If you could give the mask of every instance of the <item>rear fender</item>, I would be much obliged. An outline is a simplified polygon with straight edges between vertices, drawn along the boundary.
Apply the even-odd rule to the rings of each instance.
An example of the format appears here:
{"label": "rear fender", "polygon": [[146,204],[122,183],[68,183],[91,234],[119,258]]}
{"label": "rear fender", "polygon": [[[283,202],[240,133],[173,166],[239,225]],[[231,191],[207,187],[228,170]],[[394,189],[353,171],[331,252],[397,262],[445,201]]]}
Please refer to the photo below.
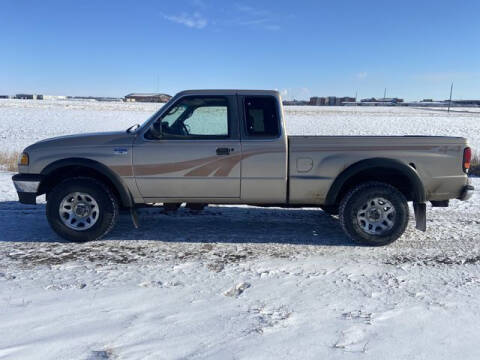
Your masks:
{"label": "rear fender", "polygon": [[422,182],[416,170],[412,167],[398,160],[385,158],[372,158],[370,159],[362,160],[346,168],[334,181],[327,194],[325,205],[333,205],[338,204],[339,198],[338,198],[347,182],[354,177],[367,170],[372,169],[393,170],[391,171],[399,172],[409,180],[411,186],[413,201],[419,203],[424,203],[426,200],[425,190]]}

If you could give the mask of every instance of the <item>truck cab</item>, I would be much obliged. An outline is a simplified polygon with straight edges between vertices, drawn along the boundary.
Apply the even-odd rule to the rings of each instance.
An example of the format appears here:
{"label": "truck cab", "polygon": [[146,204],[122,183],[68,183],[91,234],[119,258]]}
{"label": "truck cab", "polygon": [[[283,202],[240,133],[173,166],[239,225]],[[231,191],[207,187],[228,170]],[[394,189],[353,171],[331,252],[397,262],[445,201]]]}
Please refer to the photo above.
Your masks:
{"label": "truck cab", "polygon": [[133,144],[133,171],[141,200],[149,202],[178,202],[194,199],[200,202],[245,203],[287,203],[287,170],[288,144],[284,123],[280,97],[276,91],[205,91],[182,91],[140,130]]}

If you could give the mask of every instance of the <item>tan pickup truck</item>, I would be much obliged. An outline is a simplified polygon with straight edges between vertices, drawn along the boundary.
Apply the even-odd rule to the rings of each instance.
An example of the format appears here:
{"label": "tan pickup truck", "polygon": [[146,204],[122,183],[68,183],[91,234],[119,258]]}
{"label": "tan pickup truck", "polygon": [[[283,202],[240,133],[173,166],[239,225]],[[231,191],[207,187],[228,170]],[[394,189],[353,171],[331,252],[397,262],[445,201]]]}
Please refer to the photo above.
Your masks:
{"label": "tan pickup truck", "polygon": [[185,202],[192,208],[200,208],[205,204],[244,204],[281,207],[319,207],[328,213],[338,215],[342,226],[348,236],[364,244],[383,245],[393,242],[404,233],[409,217],[408,201],[412,201],[417,228],[426,231],[426,202],[430,201],[433,206],[448,206],[450,199],[467,200],[475,189],[467,182],[471,151],[463,137],[402,136],[287,136],[280,96],[276,91],[216,90],[180,92],[143,124],[121,132],[75,135],[44,140],[27,147],[19,160],[19,173],[12,177],[21,203],[35,204],[37,195],[46,194],[46,213],[50,225],[60,236],[73,241],[86,241],[100,238],[113,228],[120,208],[130,209],[134,225],[138,226],[136,207],[163,203],[168,209]]}

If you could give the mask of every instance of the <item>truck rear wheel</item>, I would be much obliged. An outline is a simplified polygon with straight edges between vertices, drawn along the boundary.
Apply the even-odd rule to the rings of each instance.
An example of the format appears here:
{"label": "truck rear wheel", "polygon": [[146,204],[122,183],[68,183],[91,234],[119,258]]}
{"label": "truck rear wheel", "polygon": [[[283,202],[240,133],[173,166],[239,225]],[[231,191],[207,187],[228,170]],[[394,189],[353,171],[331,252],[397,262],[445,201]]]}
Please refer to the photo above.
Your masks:
{"label": "truck rear wheel", "polygon": [[52,228],[58,235],[67,240],[77,242],[85,242],[99,239],[109,232],[114,227],[118,214],[118,201],[107,186],[92,178],[78,177],[65,180],[56,186],[49,192],[46,209],[47,218],[49,223]]}
{"label": "truck rear wheel", "polygon": [[404,232],[408,223],[409,213],[408,204],[404,195],[396,188],[388,184],[377,182],[367,182],[356,187],[346,194],[340,204],[340,220],[343,228],[347,235],[355,241],[366,245],[375,246],[380,246],[390,244],[400,237]]}

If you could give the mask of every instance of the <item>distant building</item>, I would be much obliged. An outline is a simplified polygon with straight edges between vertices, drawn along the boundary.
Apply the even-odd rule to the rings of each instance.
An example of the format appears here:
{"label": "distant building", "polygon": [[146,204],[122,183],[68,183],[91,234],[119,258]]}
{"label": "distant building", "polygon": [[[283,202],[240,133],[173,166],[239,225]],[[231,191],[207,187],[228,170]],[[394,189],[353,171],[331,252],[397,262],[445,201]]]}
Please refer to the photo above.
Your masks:
{"label": "distant building", "polygon": [[295,100],[296,99],[292,100],[286,100],[282,101],[282,104],[286,106],[293,106],[291,105],[300,106],[310,105],[309,101],[299,100]]}
{"label": "distant building", "polygon": [[18,99],[22,99],[37,100],[43,100],[43,95],[41,94],[17,94],[12,98]]}
{"label": "distant building", "polygon": [[309,103],[309,105],[320,106],[322,106],[326,104],[326,98],[324,97],[311,97]]}
{"label": "distant building", "polygon": [[97,101],[105,101],[110,102],[117,101],[121,101],[124,99],[120,98],[111,97],[91,96],[67,96],[66,98],[70,100],[78,100]]}
{"label": "distant building", "polygon": [[395,104],[403,103],[404,100],[400,98],[375,98],[371,98],[362,99],[361,101],[361,105],[380,106],[397,105]]}
{"label": "distant building", "polygon": [[159,93],[161,94],[153,93],[133,93],[129,94],[124,97],[124,101],[129,102],[145,102],[164,103],[168,102],[171,98],[171,96],[167,94]]}
{"label": "distant building", "polygon": [[309,103],[309,105],[319,106],[323,106],[327,105],[332,106],[341,106],[345,105],[346,102],[355,102],[356,99],[351,97],[342,97],[330,96],[328,97],[311,97]]}
{"label": "distant building", "polygon": [[9,95],[0,95],[0,99],[9,99],[12,97]]}
{"label": "distant building", "polygon": [[32,100],[37,98],[37,95],[35,94],[16,94],[14,98],[17,99],[27,99]]}
{"label": "distant building", "polygon": [[337,105],[336,104],[336,99],[338,99],[334,96],[330,96],[326,98],[326,105],[331,106]]}
{"label": "distant building", "polygon": [[397,103],[402,103],[404,100],[400,98],[381,98],[379,99],[376,100],[380,102]]}
{"label": "distant building", "polygon": [[342,105],[342,106],[346,104],[347,103],[351,103],[356,101],[357,100],[353,97],[342,97],[337,99],[340,99],[340,104],[338,105]]}
{"label": "distant building", "polygon": [[452,104],[463,106],[480,106],[480,100],[452,100]]}

